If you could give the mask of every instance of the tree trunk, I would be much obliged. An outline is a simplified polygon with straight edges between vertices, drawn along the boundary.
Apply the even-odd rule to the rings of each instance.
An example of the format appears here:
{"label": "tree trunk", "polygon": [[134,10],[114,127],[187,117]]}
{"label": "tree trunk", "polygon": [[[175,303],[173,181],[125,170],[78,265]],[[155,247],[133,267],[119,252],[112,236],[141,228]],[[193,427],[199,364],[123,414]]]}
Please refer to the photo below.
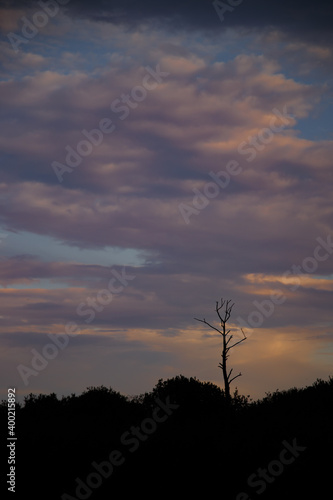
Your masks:
{"label": "tree trunk", "polygon": [[230,403],[231,398],[230,391],[230,387],[229,380],[227,372],[227,358],[226,339],[225,324],[223,324],[223,334],[222,332],[223,340],[222,363],[222,371],[224,380],[225,392],[225,396],[228,404],[229,403]]}
{"label": "tree trunk", "polygon": [[[230,317],[232,309],[234,305],[230,300],[225,300],[221,299],[221,305],[217,301],[215,309],[220,321],[220,323],[222,330],[212,325],[204,319],[193,318],[207,325],[214,330],[221,334],[223,339],[223,347],[221,355],[222,361],[218,366],[221,368],[223,375],[225,390],[225,396],[227,404],[230,404],[231,402],[230,386],[231,382],[242,375],[241,373],[232,377],[231,376],[233,369],[227,372],[227,360],[229,356],[229,351],[246,340],[246,337],[242,329],[241,330],[244,336],[245,337],[231,345],[229,345],[233,337],[230,330],[226,331],[226,325]],[[225,310],[220,313],[220,311],[225,305]]]}

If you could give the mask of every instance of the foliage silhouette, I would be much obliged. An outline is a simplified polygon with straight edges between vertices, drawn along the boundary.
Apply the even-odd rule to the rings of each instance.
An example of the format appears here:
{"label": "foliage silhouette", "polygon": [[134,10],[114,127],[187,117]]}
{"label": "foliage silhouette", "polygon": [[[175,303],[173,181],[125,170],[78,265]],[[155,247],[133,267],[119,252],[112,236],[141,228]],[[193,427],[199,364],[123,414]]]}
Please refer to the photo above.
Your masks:
{"label": "foliage silhouette", "polygon": [[[318,379],[312,386],[268,393],[262,400],[253,401],[235,391],[231,407],[227,406],[224,391],[213,384],[180,375],[166,380],[160,379],[151,392],[128,398],[108,387],[89,387],[80,395],[73,394],[59,398],[54,394],[27,395],[23,404],[17,404],[17,499],[25,498],[31,494],[34,499],[61,499],[65,492],[72,498],[79,498],[75,492],[77,477],[84,481],[93,470],[92,463],[104,462],[113,450],[119,450],[125,459],[122,465],[114,468],[111,476],[84,498],[108,499],[118,495],[137,494],[141,489],[149,499],[165,492],[177,496],[203,493],[207,496],[219,489],[222,498],[235,499],[242,491],[250,499],[290,499],[306,497],[322,498],[330,483],[330,462],[327,457],[333,445],[332,423],[333,419],[333,377],[325,381]],[[260,496],[248,483],[249,476],[279,457],[284,441],[292,444],[294,439],[307,449],[271,483]],[[178,407],[143,440],[135,453],[124,446],[120,436],[131,429],[151,420],[157,401],[177,403]],[[6,428],[7,408],[4,400],[0,405],[0,412],[2,429]]]}

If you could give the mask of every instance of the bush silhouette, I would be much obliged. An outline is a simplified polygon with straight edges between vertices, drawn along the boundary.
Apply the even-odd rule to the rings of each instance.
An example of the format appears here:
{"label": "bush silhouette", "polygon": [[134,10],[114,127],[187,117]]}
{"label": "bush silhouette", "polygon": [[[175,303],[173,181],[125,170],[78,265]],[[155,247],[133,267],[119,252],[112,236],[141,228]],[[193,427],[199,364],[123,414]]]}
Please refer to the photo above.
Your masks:
{"label": "bush silhouette", "polygon": [[[295,388],[266,394],[261,400],[253,401],[235,391],[231,407],[225,405],[225,396],[222,389],[211,383],[180,375],[166,380],[159,379],[152,391],[135,397],[127,397],[105,386],[89,387],[81,394],[58,398],[55,394],[28,395],[22,404],[17,406],[17,465],[18,475],[16,499],[26,498],[28,491],[32,490],[34,499],[61,499],[65,492],[75,499],[76,477],[85,480],[93,470],[92,463],[104,463],[113,450],[119,450],[125,458],[124,464],[114,470],[111,477],[102,481],[103,485],[91,492],[90,499],[106,499],[116,495],[133,494],[142,489],[149,498],[168,488],[180,495],[198,494],[201,487],[206,495],[214,494],[218,488],[223,498],[235,499],[242,492],[250,498],[257,498],[257,493],[248,483],[248,477],[279,457],[284,442],[296,442],[307,449],[279,476],[274,478],[259,498],[265,499],[290,499],[306,497],[321,498],[329,485],[330,463],[326,458],[333,444],[332,422],[333,418],[333,377],[326,381],[319,379],[311,386],[299,389]],[[122,435],[151,420],[157,401],[177,403],[178,407],[143,440],[135,453],[131,453],[121,440]],[[4,400],[0,406],[1,425],[6,428],[7,406]]]}

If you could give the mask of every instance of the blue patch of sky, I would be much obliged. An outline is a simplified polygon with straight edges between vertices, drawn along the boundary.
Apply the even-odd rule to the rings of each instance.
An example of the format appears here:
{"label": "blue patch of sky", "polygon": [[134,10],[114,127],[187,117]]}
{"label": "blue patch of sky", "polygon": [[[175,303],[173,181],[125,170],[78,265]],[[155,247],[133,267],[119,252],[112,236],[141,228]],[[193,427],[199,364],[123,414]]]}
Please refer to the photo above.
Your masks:
{"label": "blue patch of sky", "polygon": [[333,140],[333,123],[332,119],[333,111],[333,98],[324,98],[322,101],[314,111],[307,117],[297,122],[296,128],[300,131],[300,137],[306,139],[315,141],[328,140]]}
{"label": "blue patch of sky", "polygon": [[12,257],[18,255],[32,255],[37,257],[46,262],[73,262],[82,264],[110,266],[115,265],[140,266],[144,264],[144,258],[140,255],[142,251],[134,249],[124,249],[117,247],[108,247],[101,249],[83,249],[68,245],[52,237],[26,232],[13,233],[1,229],[0,236],[2,235],[0,250],[2,256],[7,257]]}
{"label": "blue patch of sky", "polygon": [[[22,45],[22,50],[42,55],[47,59],[47,70],[57,71],[63,74],[68,74],[74,71],[82,71],[88,74],[93,78],[99,78],[99,71],[103,71],[110,63],[111,55],[120,51],[117,38],[123,36],[118,32],[113,32],[110,25],[110,39],[102,39],[98,36],[99,28],[93,24],[89,24],[90,30],[88,38],[83,38],[82,34],[86,25],[85,21],[68,21],[70,26],[62,37],[45,34],[41,31],[26,45]],[[266,47],[257,35],[250,32],[241,34],[237,31],[229,29],[223,32],[213,40],[201,34],[184,34],[181,41],[187,49],[212,62],[227,62],[233,60],[238,54],[257,55],[264,55],[268,58],[272,57],[272,53],[281,66],[280,72],[287,78],[291,78],[298,82],[306,84],[322,85],[323,79],[330,85],[332,76],[328,73],[326,76],[314,66],[312,71],[306,74],[302,74],[293,57],[284,51],[290,41],[277,42]],[[332,140],[332,114],[333,96],[332,91],[328,91],[323,97],[322,101],[308,117],[299,120],[295,128],[299,131],[299,137],[310,140]],[[60,29],[64,19],[51,20],[58,23]],[[63,65],[66,58],[65,53],[70,54],[67,64]],[[212,54],[207,54],[207,46],[212,50]],[[305,62],[303,53],[299,63]],[[168,37],[163,32],[163,41]],[[144,64],[144,61],[138,61],[138,65]],[[27,70],[25,67],[22,71],[26,74]],[[21,71],[17,69],[16,77]]]}
{"label": "blue patch of sky", "polygon": [[321,87],[325,81],[328,90],[323,92],[321,101],[317,104],[307,117],[298,120],[295,129],[299,131],[299,137],[308,140],[316,141],[333,139],[333,93],[332,89],[333,75],[331,71],[325,71],[325,64],[318,67],[314,60],[312,70],[307,73],[302,72],[302,65],[306,60],[306,56],[304,53],[300,56],[299,65],[295,63],[294,57],[288,57],[292,55],[285,52],[286,46],[291,42],[280,42],[274,44],[274,50],[271,44],[268,44],[266,49],[262,42],[258,44],[257,35],[252,33],[239,35],[237,32],[230,31],[228,36],[221,38],[221,50],[216,52],[214,59],[217,62],[227,62],[232,60],[240,54],[251,55],[265,55],[268,59],[273,49],[277,61],[281,67],[277,72],[282,73],[286,79],[291,79],[301,84],[310,85],[317,85]]}

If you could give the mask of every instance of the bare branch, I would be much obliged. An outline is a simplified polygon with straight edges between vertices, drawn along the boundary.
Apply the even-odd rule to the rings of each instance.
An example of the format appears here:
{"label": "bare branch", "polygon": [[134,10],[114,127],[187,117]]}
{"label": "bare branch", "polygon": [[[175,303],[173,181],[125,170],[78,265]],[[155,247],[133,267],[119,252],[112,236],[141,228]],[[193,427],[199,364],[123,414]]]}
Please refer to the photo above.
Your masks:
{"label": "bare branch", "polygon": [[241,343],[245,340],[246,340],[246,337],[242,339],[231,346],[228,347],[228,351],[229,350],[237,345]]}
{"label": "bare branch", "polygon": [[222,335],[224,334],[218,329],[212,325],[204,319],[203,320],[196,318],[194,318],[194,319],[207,325],[211,328],[215,330]]}
{"label": "bare branch", "polygon": [[226,346],[228,346],[229,342],[232,340],[233,336],[234,335],[231,335],[226,342]]}
{"label": "bare branch", "polygon": [[222,297],[220,301],[216,301],[215,310],[220,322],[220,329],[214,326],[204,319],[193,318],[196,320],[205,324],[223,336],[221,357],[221,361],[217,366],[222,370],[225,388],[225,392],[226,398],[229,403],[231,402],[230,387],[231,382],[242,375],[241,373],[232,377],[233,369],[231,368],[228,374],[227,369],[227,361],[229,357],[229,350],[241,343],[247,338],[242,328],[243,338],[231,345],[230,345],[235,335],[231,334],[232,328],[227,330],[226,325],[231,316],[232,310],[235,304],[230,300],[224,300]]}
{"label": "bare branch", "polygon": [[[231,300],[223,300],[221,297],[221,305],[218,305],[218,302],[216,302],[216,312],[221,322],[221,325],[225,327],[226,322],[229,320],[234,303],[233,302],[230,306]],[[225,305],[224,317],[221,315],[220,311]]]}
{"label": "bare branch", "polygon": [[221,324],[224,324],[225,322],[221,315],[219,311],[221,311],[219,310],[223,307],[224,303],[224,300],[223,302],[221,298],[221,306],[218,306],[218,302],[216,302],[216,311],[221,321]]}
{"label": "bare branch", "polygon": [[220,310],[224,305],[226,301],[221,298],[221,304],[222,305],[218,306],[218,301],[216,302],[216,306],[217,310]]}
{"label": "bare branch", "polygon": [[226,317],[225,315],[226,321],[230,318],[232,309],[233,308],[235,304],[233,303],[230,305],[229,305],[231,301],[232,300],[228,300],[227,302],[226,309]]}
{"label": "bare branch", "polygon": [[240,373],[234,377],[230,380],[229,379],[229,384],[238,377],[242,376],[242,374]]}

